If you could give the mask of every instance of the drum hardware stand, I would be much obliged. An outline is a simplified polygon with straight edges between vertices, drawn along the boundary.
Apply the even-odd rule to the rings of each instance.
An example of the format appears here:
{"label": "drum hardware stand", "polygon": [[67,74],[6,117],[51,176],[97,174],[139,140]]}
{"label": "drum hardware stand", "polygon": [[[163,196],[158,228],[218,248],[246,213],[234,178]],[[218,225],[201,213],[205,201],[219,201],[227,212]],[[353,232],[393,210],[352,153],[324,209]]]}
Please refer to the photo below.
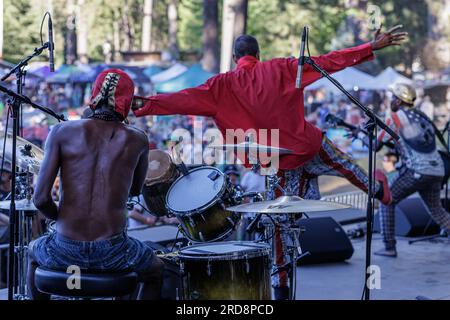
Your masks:
{"label": "drum hardware stand", "polygon": [[24,70],[25,67],[32,58],[37,56],[42,53],[43,50],[49,48],[49,42],[38,48],[35,49],[34,53],[23,60],[1,79],[2,82],[15,72],[16,78],[17,93],[0,84],[0,91],[10,96],[13,100],[11,105],[12,109],[12,120],[13,124],[12,141],[12,154],[11,165],[13,178],[11,182],[11,200],[9,216],[10,216],[10,225],[9,223],[10,232],[8,270],[8,300],[13,300],[14,296],[14,288],[16,281],[14,273],[16,260],[15,249],[18,234],[16,231],[16,207],[15,203],[16,199],[16,183],[15,178],[17,174],[16,168],[17,164],[17,136],[20,134],[19,129],[20,125],[19,121],[20,117],[22,103],[25,103],[54,117],[59,120],[65,120],[63,115],[58,115],[50,109],[41,106],[31,101],[31,99],[23,95],[22,94],[23,84],[26,73]]}
{"label": "drum hardware stand", "polygon": [[408,244],[418,243],[419,242],[438,239],[441,238],[443,238],[443,240],[448,239],[448,237],[449,235],[447,235],[444,229],[441,229],[440,233],[433,235],[422,237],[418,239],[410,240],[409,239]]}
{"label": "drum hardware stand", "polygon": [[[364,105],[344,88],[337,80],[330,76],[330,74],[323,69],[309,56],[304,55],[299,57],[299,66],[300,64],[300,58],[305,63],[309,64],[312,68],[322,76],[326,78],[336,87],[354,104],[363,111],[367,118],[366,129],[368,133],[369,144],[368,148],[369,160],[369,166],[368,170],[369,174],[369,184],[368,191],[367,210],[366,214],[367,218],[366,253],[364,291],[363,295],[365,300],[370,300],[370,291],[368,284],[370,275],[368,271],[371,264],[371,246],[373,227],[374,206],[375,196],[373,191],[375,176],[374,163],[374,159],[376,155],[376,151],[373,144],[375,137],[375,132],[378,126],[379,127],[387,132],[395,141],[399,141],[399,136],[374,114],[374,112]],[[308,45],[308,35],[306,41]]]}
{"label": "drum hardware stand", "polygon": [[302,251],[299,238],[301,233],[305,232],[306,230],[298,225],[295,219],[295,215],[289,214],[288,216],[289,224],[287,228],[282,228],[282,232],[286,232],[292,243],[289,245],[287,250],[290,256],[290,261],[281,266],[277,267],[273,273],[271,274],[272,276],[276,274],[284,271],[288,272],[290,284],[289,289],[289,294],[290,300],[296,300],[297,273],[297,262],[306,256],[310,255],[310,251],[304,252]]}

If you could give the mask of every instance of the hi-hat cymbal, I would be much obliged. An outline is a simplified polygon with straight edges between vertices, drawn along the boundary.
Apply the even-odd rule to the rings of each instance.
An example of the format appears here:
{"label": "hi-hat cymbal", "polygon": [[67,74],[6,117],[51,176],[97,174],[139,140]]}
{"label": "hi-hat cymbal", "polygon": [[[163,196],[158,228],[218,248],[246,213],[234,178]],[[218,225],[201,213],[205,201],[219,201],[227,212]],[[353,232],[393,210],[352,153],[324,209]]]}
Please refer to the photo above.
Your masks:
{"label": "hi-hat cymbal", "polygon": [[222,150],[232,150],[236,152],[240,151],[249,152],[254,152],[272,154],[289,154],[293,152],[293,151],[289,149],[263,145],[253,142],[243,142],[238,144],[224,144],[210,145],[207,147]]}
{"label": "hi-hat cymbal", "polygon": [[[17,211],[38,211],[38,210],[35,206],[32,200],[24,199],[20,200],[16,200],[15,202],[15,206]],[[0,209],[7,210],[9,210],[11,201],[10,200],[6,200],[4,201],[0,201]],[[58,202],[54,202],[56,203],[57,206]]]}
{"label": "hi-hat cymbal", "polygon": [[[36,211],[38,210],[33,203],[34,202],[32,200],[24,199],[21,200],[16,200],[15,202],[15,206],[17,211]],[[5,200],[7,201],[0,201],[0,209],[7,210],[9,210],[11,201],[9,200]]]}
{"label": "hi-hat cymbal", "polygon": [[250,203],[240,205],[227,208],[228,211],[244,213],[265,213],[269,214],[290,213],[305,213],[336,210],[350,208],[351,206],[344,204],[333,202],[317,200],[306,200],[296,196],[282,196],[274,200]]}
{"label": "hi-hat cymbal", "polygon": [[[44,151],[40,148],[23,138],[17,136],[17,148],[16,152],[17,164],[18,167],[24,170],[28,170],[34,174],[38,174],[42,162],[44,157]],[[7,162],[12,162],[12,135],[9,131],[6,136],[6,140],[5,153],[4,157]],[[0,143],[2,143],[5,135],[4,132],[0,132]]]}

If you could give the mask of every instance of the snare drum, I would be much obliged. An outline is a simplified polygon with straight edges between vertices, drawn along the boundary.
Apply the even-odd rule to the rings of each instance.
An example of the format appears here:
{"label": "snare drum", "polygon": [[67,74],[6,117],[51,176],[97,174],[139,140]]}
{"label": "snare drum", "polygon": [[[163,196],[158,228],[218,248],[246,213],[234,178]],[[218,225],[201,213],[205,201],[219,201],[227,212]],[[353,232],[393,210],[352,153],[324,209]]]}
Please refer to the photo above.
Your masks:
{"label": "snare drum", "polygon": [[270,246],[266,244],[250,242],[239,242],[231,241],[227,242],[195,245],[181,249],[179,253],[180,266],[184,279],[183,289],[184,299],[189,300],[271,300],[270,269],[271,271]]}
{"label": "snare drum", "polygon": [[194,242],[204,242],[215,241],[223,239],[232,233],[240,217],[239,214],[227,211],[225,208],[235,204],[233,197],[225,176],[221,171],[213,167],[206,166],[193,169],[186,175],[182,175],[174,182],[170,188],[166,198],[166,204],[169,211],[176,215],[187,238]]}
{"label": "snare drum", "polygon": [[160,150],[151,150],[149,153],[149,165],[145,182],[142,193],[147,207],[154,216],[161,217],[166,215],[170,212],[167,211],[165,201],[166,195],[171,185],[179,175],[179,173],[169,154]]}

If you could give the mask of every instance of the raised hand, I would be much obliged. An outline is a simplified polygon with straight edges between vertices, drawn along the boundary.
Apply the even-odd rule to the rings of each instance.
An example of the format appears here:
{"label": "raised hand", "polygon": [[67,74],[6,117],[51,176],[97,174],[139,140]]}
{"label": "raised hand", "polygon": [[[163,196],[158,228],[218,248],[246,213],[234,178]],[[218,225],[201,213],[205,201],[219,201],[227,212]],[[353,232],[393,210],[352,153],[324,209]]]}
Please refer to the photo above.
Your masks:
{"label": "raised hand", "polygon": [[391,46],[401,45],[406,38],[408,34],[407,32],[394,32],[404,27],[401,25],[396,25],[385,32],[381,33],[382,26],[375,32],[373,41],[371,42],[372,50],[379,50]]}

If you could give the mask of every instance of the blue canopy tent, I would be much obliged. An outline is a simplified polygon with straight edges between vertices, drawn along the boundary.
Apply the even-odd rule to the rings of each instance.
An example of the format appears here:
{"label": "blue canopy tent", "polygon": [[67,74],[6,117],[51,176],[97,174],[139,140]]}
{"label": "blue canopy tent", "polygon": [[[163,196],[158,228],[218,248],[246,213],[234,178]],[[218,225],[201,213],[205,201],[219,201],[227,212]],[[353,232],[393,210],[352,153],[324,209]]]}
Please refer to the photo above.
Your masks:
{"label": "blue canopy tent", "polygon": [[195,87],[202,84],[210,78],[216,74],[205,71],[199,64],[195,64],[186,71],[180,75],[174,78],[167,81],[156,84],[155,87],[156,91],[160,93],[165,93],[176,92],[188,88]]}
{"label": "blue canopy tent", "polygon": [[71,77],[72,73],[74,73],[77,68],[75,65],[67,65],[63,64],[51,75],[46,79],[47,84],[48,83],[55,83],[64,84],[69,82]]}
{"label": "blue canopy tent", "polygon": [[76,70],[74,70],[70,76],[70,81],[74,83],[90,83],[94,82],[98,74],[100,73],[108,67],[104,64],[91,64],[89,65],[79,65]]}
{"label": "blue canopy tent", "polygon": [[143,73],[149,78],[150,78],[155,75],[165,70],[161,67],[156,65],[151,65],[143,70]]}

